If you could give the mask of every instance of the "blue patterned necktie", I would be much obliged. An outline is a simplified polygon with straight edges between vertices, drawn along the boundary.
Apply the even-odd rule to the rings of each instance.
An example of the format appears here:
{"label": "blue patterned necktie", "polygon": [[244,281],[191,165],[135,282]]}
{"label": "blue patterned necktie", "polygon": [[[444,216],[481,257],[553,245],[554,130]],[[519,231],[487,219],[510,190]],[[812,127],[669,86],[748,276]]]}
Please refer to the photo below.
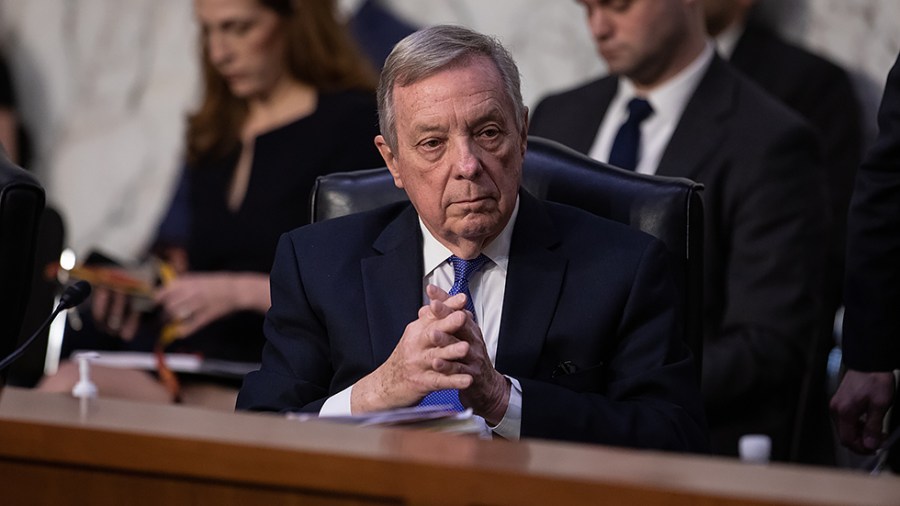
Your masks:
{"label": "blue patterned necktie", "polygon": [[610,152],[609,163],[618,167],[634,171],[638,161],[638,153],[641,142],[640,124],[654,112],[649,102],[640,98],[633,98],[628,104],[629,116],[620,128],[615,138]]}
{"label": "blue patterned necktie", "polygon": [[[453,255],[449,259],[454,268],[454,284],[448,292],[451,296],[463,292],[466,296],[466,309],[472,313],[473,319],[477,322],[471,294],[469,290],[469,277],[482,268],[489,259],[483,254],[472,260],[465,260]],[[424,397],[419,405],[426,406],[449,405],[456,411],[463,411],[464,408],[459,400],[458,390],[454,389],[432,391]]]}

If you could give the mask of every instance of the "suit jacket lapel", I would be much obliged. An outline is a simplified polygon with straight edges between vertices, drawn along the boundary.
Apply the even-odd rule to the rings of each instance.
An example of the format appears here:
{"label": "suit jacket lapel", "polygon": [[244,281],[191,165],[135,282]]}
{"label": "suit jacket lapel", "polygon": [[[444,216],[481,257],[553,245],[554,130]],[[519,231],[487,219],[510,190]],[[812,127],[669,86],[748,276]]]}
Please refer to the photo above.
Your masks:
{"label": "suit jacket lapel", "polygon": [[729,78],[728,64],[715,55],[706,73],[690,99],[660,161],[657,171],[658,175],[695,178],[707,160],[713,155],[726,132],[722,125],[733,109],[736,89],[733,79]]}
{"label": "suit jacket lapel", "polygon": [[520,207],[512,238],[495,368],[504,374],[524,376],[532,374],[535,369],[559,299],[567,261],[552,249],[560,240],[552,220],[540,202],[522,189],[520,193]]}
{"label": "suit jacket lapel", "polygon": [[571,138],[560,141],[578,151],[586,154],[590,152],[608,108],[618,88],[618,80],[614,77],[606,77],[589,85],[583,102],[584,112],[569,119],[573,124],[573,128],[565,130],[571,132]]}
{"label": "suit jacket lapel", "polygon": [[373,246],[381,255],[363,258],[361,264],[363,283],[374,362],[376,367],[385,361],[394,349],[408,323],[414,320],[422,303],[422,279],[423,265],[421,240],[416,211],[411,205],[386,227]]}

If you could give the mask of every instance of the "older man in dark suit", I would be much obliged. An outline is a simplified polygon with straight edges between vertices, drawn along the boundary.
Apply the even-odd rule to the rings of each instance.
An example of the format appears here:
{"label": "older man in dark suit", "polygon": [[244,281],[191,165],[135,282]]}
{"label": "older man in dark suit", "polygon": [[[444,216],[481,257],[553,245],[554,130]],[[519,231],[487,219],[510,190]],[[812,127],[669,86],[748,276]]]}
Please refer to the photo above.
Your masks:
{"label": "older man in dark suit", "polygon": [[804,121],[771,98],[717,57],[707,38],[700,0],[632,0],[621,2],[582,0],[596,44],[612,75],[543,100],[533,114],[530,134],[552,138],[601,160],[643,172],[690,178],[705,184],[705,327],[702,383],[714,452],[736,455],[738,438],[745,433],[765,433],[773,437],[773,457],[787,459],[798,394],[819,319],[827,212],[823,177],[817,169],[817,143],[814,133]]}
{"label": "older man in dark suit", "polygon": [[537,437],[687,451],[704,450],[706,443],[702,404],[690,357],[680,336],[678,306],[661,244],[649,236],[570,207],[539,201],[520,188],[521,168],[526,147],[527,111],[522,103],[517,70],[510,56],[496,41],[461,27],[438,26],[419,31],[400,42],[387,60],[378,91],[382,132],[375,140],[397,185],[407,192],[410,202],[304,227],[282,237],[271,276],[272,304],[264,325],[267,339],[260,371],[248,375],[238,398],[238,408],[350,414],[431,403],[471,408],[496,435],[510,439]]}

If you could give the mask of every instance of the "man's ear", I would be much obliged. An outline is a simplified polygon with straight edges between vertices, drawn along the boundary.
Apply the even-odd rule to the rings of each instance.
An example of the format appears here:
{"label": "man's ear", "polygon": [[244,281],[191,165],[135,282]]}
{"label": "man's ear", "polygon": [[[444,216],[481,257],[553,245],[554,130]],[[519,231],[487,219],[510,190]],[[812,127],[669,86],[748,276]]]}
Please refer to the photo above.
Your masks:
{"label": "man's ear", "polygon": [[402,180],[396,165],[396,161],[394,153],[382,135],[377,135],[374,140],[375,144],[386,164],[394,180],[395,187],[403,188]]}

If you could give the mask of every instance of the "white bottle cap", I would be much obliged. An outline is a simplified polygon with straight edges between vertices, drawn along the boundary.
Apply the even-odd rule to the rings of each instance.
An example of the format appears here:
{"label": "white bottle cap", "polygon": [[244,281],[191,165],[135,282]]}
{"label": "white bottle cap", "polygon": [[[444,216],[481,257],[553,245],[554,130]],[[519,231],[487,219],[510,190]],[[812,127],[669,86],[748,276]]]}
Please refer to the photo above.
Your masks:
{"label": "white bottle cap", "polygon": [[742,461],[754,463],[765,463],[769,462],[771,450],[771,437],[761,434],[748,434],[741,437],[739,441],[739,454]]}

